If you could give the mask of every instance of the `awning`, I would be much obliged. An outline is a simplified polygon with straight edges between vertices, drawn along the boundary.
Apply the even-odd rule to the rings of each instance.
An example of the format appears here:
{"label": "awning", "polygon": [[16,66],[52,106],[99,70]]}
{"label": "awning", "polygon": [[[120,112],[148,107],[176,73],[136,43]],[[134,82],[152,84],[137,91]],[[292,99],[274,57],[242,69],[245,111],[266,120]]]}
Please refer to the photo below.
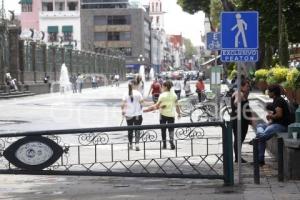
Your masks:
{"label": "awning", "polygon": [[20,4],[32,4],[32,0],[20,0],[19,3]]}
{"label": "awning", "polygon": [[48,26],[48,33],[57,33],[58,31],[58,26]]}
{"label": "awning", "polygon": [[62,28],[62,32],[65,33],[66,33],[69,32],[67,33],[73,32],[73,26],[63,26]]}

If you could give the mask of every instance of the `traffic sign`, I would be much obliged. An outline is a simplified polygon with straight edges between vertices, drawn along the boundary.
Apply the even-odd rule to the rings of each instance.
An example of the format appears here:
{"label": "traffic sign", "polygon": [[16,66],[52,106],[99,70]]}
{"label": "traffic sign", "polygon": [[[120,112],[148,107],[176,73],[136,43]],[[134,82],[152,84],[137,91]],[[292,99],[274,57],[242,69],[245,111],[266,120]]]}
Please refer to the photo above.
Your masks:
{"label": "traffic sign", "polygon": [[224,62],[258,62],[258,53],[259,41],[258,37],[259,32],[258,27],[258,12],[254,11],[245,12],[244,10],[239,12],[221,12],[221,49],[222,47],[221,56],[221,60]]}
{"label": "traffic sign", "polygon": [[206,36],[206,46],[208,50],[217,51],[215,50],[220,50],[221,48],[221,33],[219,32],[208,32]]}

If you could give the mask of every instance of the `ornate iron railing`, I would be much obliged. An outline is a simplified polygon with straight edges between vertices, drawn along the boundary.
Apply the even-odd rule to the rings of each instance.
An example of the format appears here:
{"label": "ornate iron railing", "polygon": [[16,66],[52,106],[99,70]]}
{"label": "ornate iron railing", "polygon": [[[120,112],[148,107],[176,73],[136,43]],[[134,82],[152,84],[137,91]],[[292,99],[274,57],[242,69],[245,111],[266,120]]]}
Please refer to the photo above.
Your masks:
{"label": "ornate iron railing", "polygon": [[[232,152],[231,129],[230,125],[222,122],[209,122],[205,123],[153,125],[96,128],[80,129],[60,130],[37,132],[30,132],[10,134],[4,134],[0,136],[0,173],[10,174],[37,174],[88,175],[121,176],[170,177],[195,178],[224,179],[226,184],[233,184]],[[159,134],[161,128],[175,128],[175,149],[164,149]],[[141,137],[139,142],[134,142],[134,147],[140,147],[135,150],[127,141],[127,130],[140,131]]]}

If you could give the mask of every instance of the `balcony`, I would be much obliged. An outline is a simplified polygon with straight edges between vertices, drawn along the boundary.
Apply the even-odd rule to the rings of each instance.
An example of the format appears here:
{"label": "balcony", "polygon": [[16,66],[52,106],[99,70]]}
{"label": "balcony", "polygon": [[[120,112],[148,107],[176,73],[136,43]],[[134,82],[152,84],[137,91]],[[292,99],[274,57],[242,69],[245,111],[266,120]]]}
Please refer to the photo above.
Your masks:
{"label": "balcony", "polygon": [[80,11],[42,11],[39,14],[41,19],[42,18],[49,18],[54,17],[52,18],[61,17],[73,17],[75,18],[80,17]]}

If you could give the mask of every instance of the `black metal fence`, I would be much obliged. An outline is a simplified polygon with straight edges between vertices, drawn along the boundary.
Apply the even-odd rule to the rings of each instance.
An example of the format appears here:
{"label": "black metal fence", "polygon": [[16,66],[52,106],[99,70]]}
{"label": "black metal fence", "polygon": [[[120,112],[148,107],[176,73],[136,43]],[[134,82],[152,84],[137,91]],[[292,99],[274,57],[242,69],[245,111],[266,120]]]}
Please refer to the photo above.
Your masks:
{"label": "black metal fence", "polygon": [[[32,132],[8,134],[0,134],[0,173],[5,174],[34,174],[57,175],[89,175],[112,176],[155,177],[192,178],[219,179],[223,179],[226,185],[233,185],[232,131],[230,123],[216,122],[209,122],[205,123],[188,123],[160,125],[150,125],[96,128],[61,130]],[[161,128],[175,128],[175,149],[163,149],[159,133]],[[138,144],[139,149],[131,148],[127,140],[127,130],[141,131],[141,138],[139,142],[135,142],[135,148]]]}
{"label": "black metal fence", "polygon": [[124,58],[120,55],[110,55],[93,52],[82,51],[56,46],[46,46],[45,44],[28,41],[19,41],[25,44],[19,44],[24,48],[20,48],[20,64],[23,65],[24,71],[24,77],[22,77],[23,83],[42,82],[45,75],[49,76],[49,81],[58,81],[61,67],[62,64],[65,63],[67,67],[70,74],[85,74],[89,75],[91,74],[100,75],[108,80],[111,75],[115,74],[119,74],[121,78],[125,78],[126,69],[125,68],[125,62]]}

